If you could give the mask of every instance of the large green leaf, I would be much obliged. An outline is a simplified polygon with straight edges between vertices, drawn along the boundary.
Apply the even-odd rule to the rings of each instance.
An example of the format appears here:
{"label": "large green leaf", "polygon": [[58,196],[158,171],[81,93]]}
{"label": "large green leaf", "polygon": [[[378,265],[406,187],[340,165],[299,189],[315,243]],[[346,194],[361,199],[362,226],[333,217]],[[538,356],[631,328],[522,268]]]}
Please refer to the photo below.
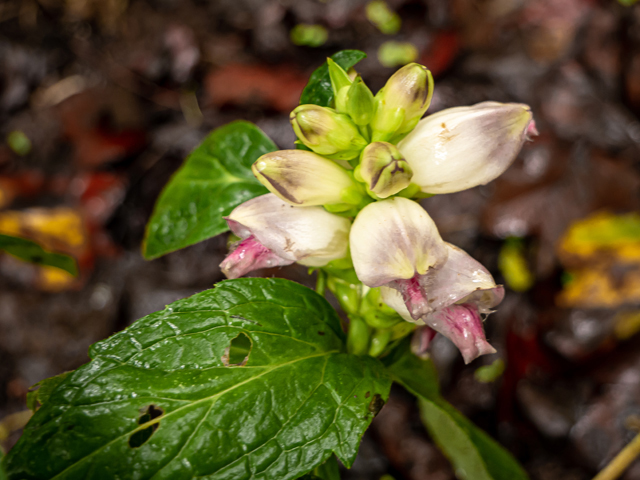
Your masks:
{"label": "large green leaf", "polygon": [[457,477],[463,480],[527,480],[528,476],[512,455],[488,435],[477,427],[440,396],[436,372],[431,361],[420,359],[410,352],[409,346],[406,342],[398,348],[396,355],[385,362],[394,380],[418,397],[423,422],[434,440],[449,459],[454,467]]}
{"label": "large green leaf", "polygon": [[238,205],[250,199],[269,192],[257,180],[251,172],[251,165],[262,155],[278,148],[256,125],[243,121],[236,121],[215,130],[192,152],[161,193],[147,227],[143,248],[145,258],[152,259],[212,237],[229,230],[223,216],[227,215]]}
{"label": "large green leaf", "polygon": [[[387,399],[391,381],[379,360],[344,353],[344,336],[336,313],[323,298],[311,290],[287,280],[250,278],[222,282],[215,288],[174,303],[89,349],[92,361],[66,377],[34,415],[19,442],[4,460],[10,480],[53,479],[218,479],[292,479],[301,476],[326,460],[333,452],[347,466],[353,463],[361,437],[381,402]],[[248,360],[237,365],[228,364],[231,342],[244,334],[251,340]]]}
{"label": "large green leaf", "polygon": [[[303,91],[300,100],[300,104],[314,104],[327,107],[332,107],[334,98],[327,63],[325,62],[313,72],[307,85]],[[357,50],[343,50],[331,56],[334,61],[344,69],[347,70],[366,57],[364,52]]]}
{"label": "large green leaf", "polygon": [[0,234],[0,249],[20,259],[36,264],[56,267],[76,276],[78,272],[75,260],[71,257],[67,255],[51,252],[44,249],[37,243],[27,239],[4,234]]}

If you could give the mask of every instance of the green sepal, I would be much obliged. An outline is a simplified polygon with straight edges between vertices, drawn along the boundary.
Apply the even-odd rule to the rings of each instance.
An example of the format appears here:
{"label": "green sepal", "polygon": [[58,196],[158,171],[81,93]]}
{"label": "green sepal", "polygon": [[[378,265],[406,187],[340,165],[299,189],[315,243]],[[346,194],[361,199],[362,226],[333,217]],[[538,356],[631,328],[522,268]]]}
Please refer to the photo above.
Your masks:
{"label": "green sepal", "polygon": [[337,97],[338,93],[342,88],[351,86],[352,82],[348,75],[346,71],[331,58],[327,58],[327,66],[329,74],[334,95]]}
{"label": "green sepal", "polygon": [[364,126],[370,123],[374,113],[375,107],[373,94],[363,81],[359,75],[347,90],[346,101],[346,112],[357,126]]}

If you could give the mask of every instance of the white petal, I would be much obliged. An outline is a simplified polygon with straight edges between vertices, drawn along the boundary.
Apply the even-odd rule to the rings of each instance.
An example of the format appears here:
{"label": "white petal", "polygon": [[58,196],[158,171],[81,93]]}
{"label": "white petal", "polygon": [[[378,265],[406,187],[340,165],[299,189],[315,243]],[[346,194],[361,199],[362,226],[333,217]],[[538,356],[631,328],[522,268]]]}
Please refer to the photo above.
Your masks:
{"label": "white petal", "polygon": [[[454,304],[471,303],[475,305],[480,313],[490,313],[502,300],[504,296],[504,287],[496,284],[493,278],[483,265],[474,259],[463,250],[449,243],[445,243],[448,254],[446,262],[439,269],[431,270],[423,283],[431,312]],[[384,302],[399,313],[405,320],[415,322],[411,317],[400,293],[395,289],[384,286],[381,289],[382,298]]]}
{"label": "white petal", "polygon": [[282,150],[263,155],[252,165],[252,170],[257,179],[274,194],[290,204],[300,206],[335,204],[344,202],[343,194],[345,190],[356,186],[355,182],[345,170],[333,161],[320,156],[314,153],[302,150]]}
{"label": "white petal", "polygon": [[515,159],[528,135],[535,133],[531,110],[527,105],[511,103],[484,102],[473,106],[447,109],[424,118],[410,134],[398,144],[398,148],[414,172],[412,182],[420,186],[423,192],[438,194],[455,192],[488,183],[503,173]]}
{"label": "white petal", "polygon": [[446,263],[438,270],[433,272],[433,277],[429,280],[428,295],[431,307],[435,310],[456,303],[473,303],[477,305],[481,313],[487,313],[501,302],[504,296],[504,290],[502,286],[497,286],[493,278],[486,268],[463,250],[451,244],[446,243],[448,254]]}
{"label": "white petal", "polygon": [[377,287],[396,280],[413,278],[416,274],[423,275],[431,268],[436,268],[446,260],[446,248],[432,219],[418,203],[401,197],[394,198],[369,204],[357,215],[351,230],[350,239],[351,253],[357,276],[366,286]]}
{"label": "white petal", "polygon": [[322,266],[330,261],[346,256],[350,223],[347,219],[330,213],[321,207],[294,207],[273,194],[266,194],[243,203],[231,212],[226,218],[232,231],[243,239],[253,235],[263,245],[282,258],[310,266]]}

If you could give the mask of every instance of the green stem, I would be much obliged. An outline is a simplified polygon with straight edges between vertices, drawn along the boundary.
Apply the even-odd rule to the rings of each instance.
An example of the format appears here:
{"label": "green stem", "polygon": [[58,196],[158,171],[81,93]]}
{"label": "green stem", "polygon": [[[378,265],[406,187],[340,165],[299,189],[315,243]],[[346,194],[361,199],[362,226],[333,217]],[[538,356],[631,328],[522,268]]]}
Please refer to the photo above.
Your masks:
{"label": "green stem", "polygon": [[592,480],[616,480],[640,454],[640,434],[638,434],[601,472]]}
{"label": "green stem", "polygon": [[323,270],[319,269],[318,271],[317,269],[317,278],[315,290],[320,295],[324,296],[325,292],[327,276],[325,272]]}
{"label": "green stem", "polygon": [[371,135],[367,126],[365,125],[363,126],[357,126],[358,129],[361,134],[365,139],[368,142],[372,141],[371,140]]}

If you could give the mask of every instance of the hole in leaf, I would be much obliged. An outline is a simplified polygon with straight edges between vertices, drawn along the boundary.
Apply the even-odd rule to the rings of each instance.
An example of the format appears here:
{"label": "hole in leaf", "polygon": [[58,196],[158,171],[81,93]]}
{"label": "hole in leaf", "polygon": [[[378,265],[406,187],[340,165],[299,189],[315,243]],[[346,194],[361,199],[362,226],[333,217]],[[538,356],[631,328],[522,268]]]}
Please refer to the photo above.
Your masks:
{"label": "hole in leaf", "polygon": [[377,415],[384,405],[385,403],[380,394],[374,394],[373,398],[368,406],[368,410],[372,413],[374,417]]}
{"label": "hole in leaf", "polygon": [[222,361],[225,366],[242,366],[246,365],[252,348],[252,341],[246,334],[241,332],[236,337],[232,339],[223,356]]}
{"label": "hole in leaf", "polygon": [[[130,436],[128,441],[130,448],[138,448],[148,441],[152,435],[159,427],[159,422],[157,422],[144,429],[135,432]],[[141,411],[141,415],[138,421],[138,425],[143,425],[163,415],[164,411],[160,408],[152,404]]]}

